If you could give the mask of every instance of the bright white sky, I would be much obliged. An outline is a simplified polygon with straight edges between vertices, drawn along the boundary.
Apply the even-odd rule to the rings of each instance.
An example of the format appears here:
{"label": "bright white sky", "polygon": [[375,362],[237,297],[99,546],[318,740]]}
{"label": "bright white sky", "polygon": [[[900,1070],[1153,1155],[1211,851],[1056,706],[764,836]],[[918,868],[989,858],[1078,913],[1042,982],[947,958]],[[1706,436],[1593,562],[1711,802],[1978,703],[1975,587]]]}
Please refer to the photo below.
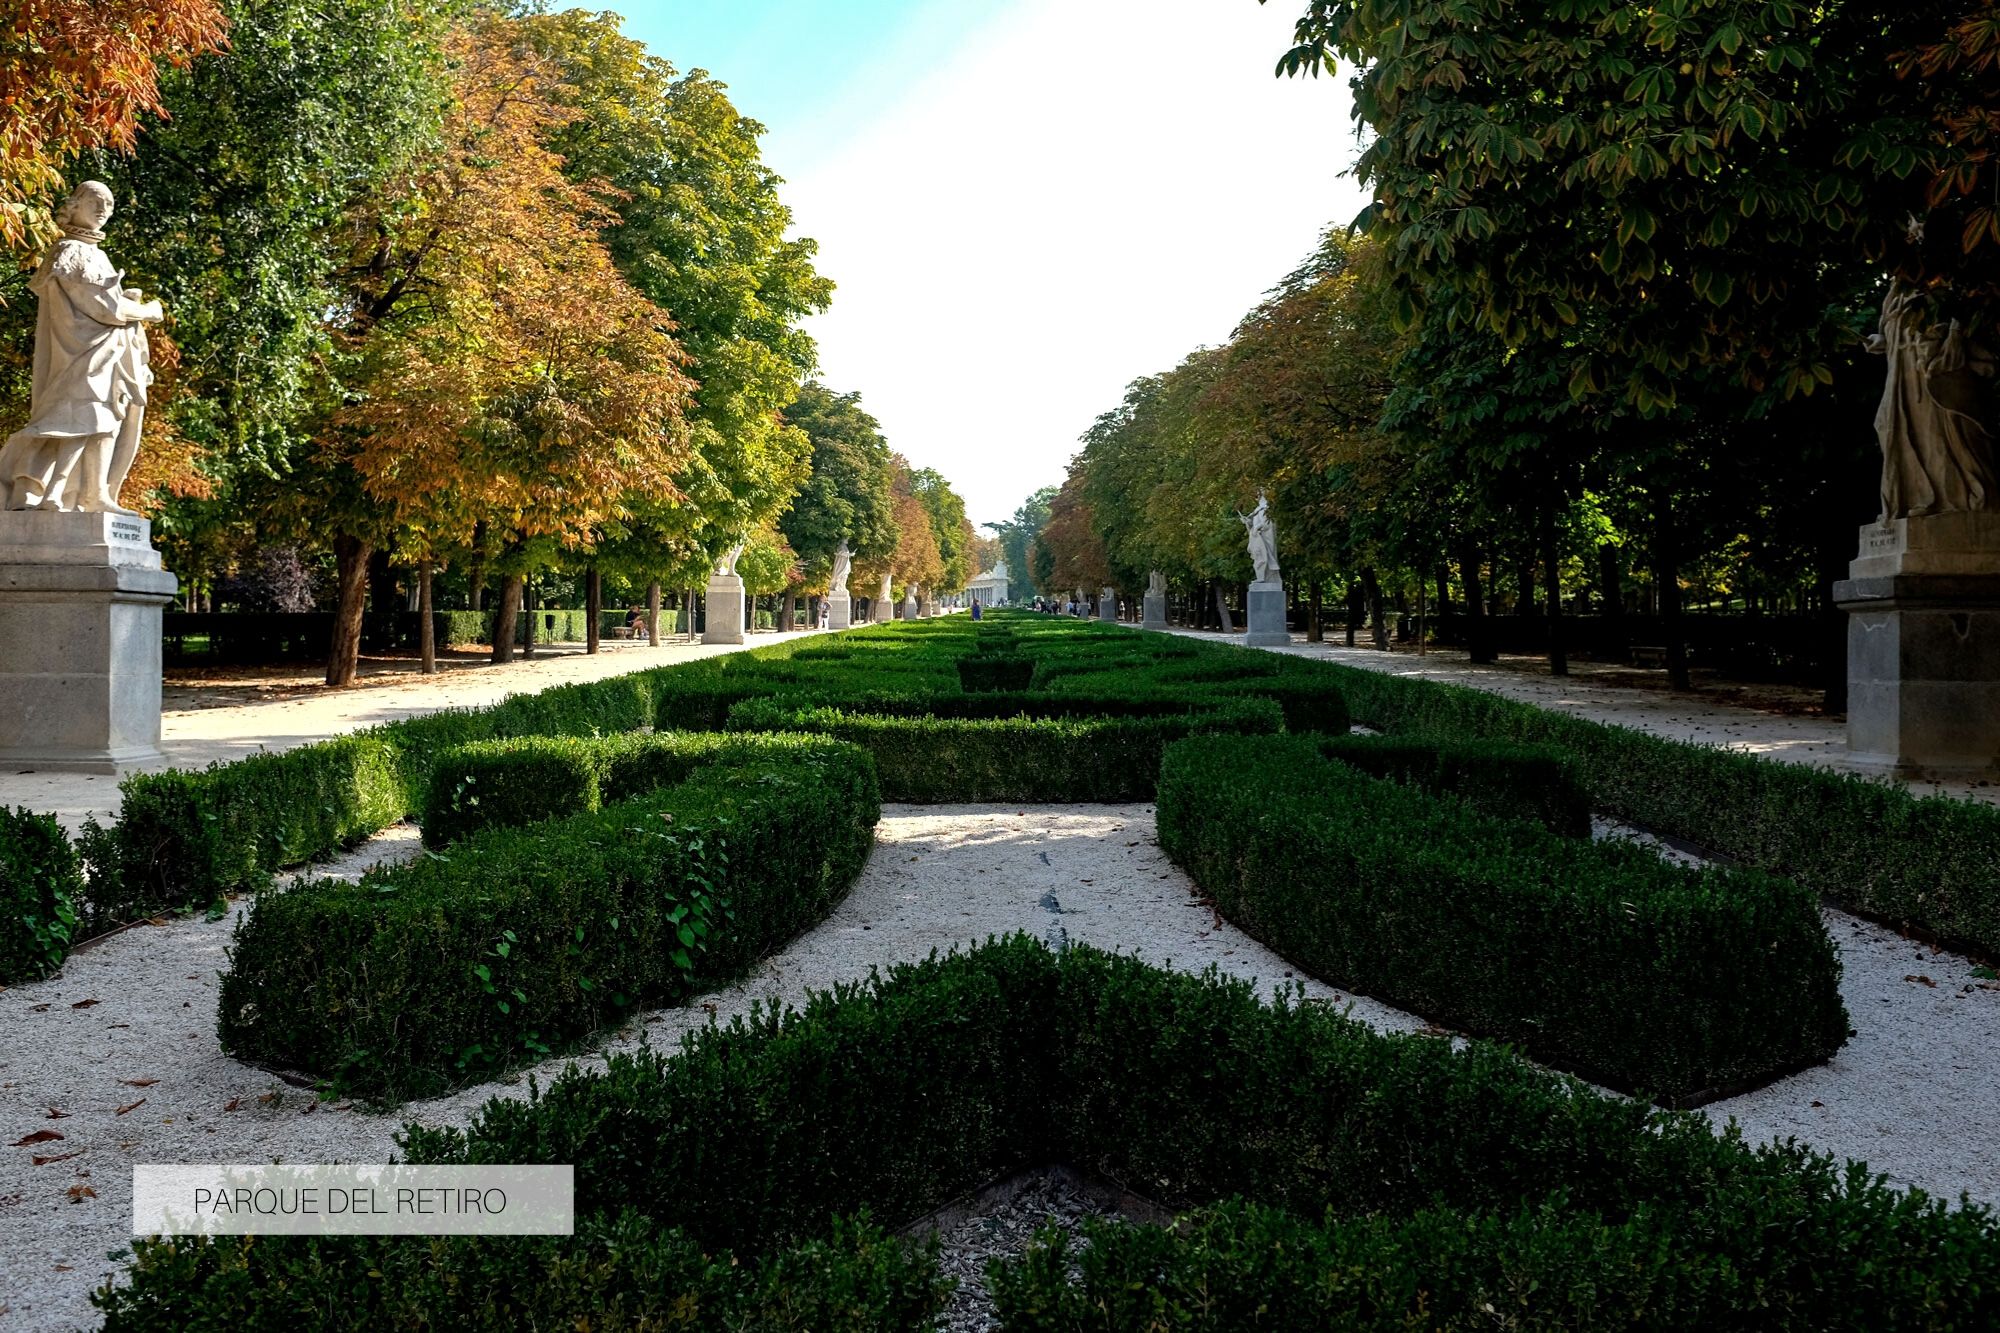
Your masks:
{"label": "bright white sky", "polygon": [[740,109],[770,127],[765,156],[785,176],[799,231],[821,242],[821,269],[839,284],[833,308],[813,323],[828,385],[858,391],[896,449],[951,479],[977,522],[1005,518],[1034,488],[1059,482],[1080,435],[1135,377],[1168,369],[1198,345],[1220,343],[1263,293],[1309,253],[1326,223],[1351,221],[1366,200],[1346,171],[1356,151],[1344,79],[1278,80],[1272,72],[1303,3],[1296,0],[903,0],[851,0],[856,24],[837,34],[864,42],[868,59],[811,66],[812,24],[836,24],[842,0],[657,0],[627,5],[632,31],[681,68],[703,66],[731,85]]}

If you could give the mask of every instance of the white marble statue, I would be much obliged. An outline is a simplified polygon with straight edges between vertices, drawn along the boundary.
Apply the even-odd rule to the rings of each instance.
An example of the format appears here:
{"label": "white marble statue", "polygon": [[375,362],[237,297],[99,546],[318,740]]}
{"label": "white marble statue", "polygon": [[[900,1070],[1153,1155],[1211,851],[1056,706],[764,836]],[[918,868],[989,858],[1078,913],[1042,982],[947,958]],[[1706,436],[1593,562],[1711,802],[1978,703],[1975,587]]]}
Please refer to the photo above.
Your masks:
{"label": "white marble statue", "polygon": [[143,324],[164,318],[160,302],[144,300],[138,288],[127,288],[98,244],[115,203],[108,187],[87,180],[55,211],[63,233],[27,285],[39,300],[29,422],[0,448],[0,508],[129,513],[116,500],[139,449],[150,374],[148,346]]}
{"label": "white marble statue", "polygon": [[2000,478],[1993,421],[1996,360],[1992,350],[1973,340],[1956,320],[1942,328],[1921,319],[1922,293],[1898,280],[1893,281],[1882,310],[1880,331],[1868,339],[1868,349],[1887,357],[1887,382],[1875,423],[1883,455],[1882,520],[1944,513],[2000,510]]}
{"label": "white marble statue", "polygon": [[736,567],[746,543],[741,540],[718,558],[713,574],[718,577],[732,577],[736,575]]}
{"label": "white marble statue", "polygon": [[1280,569],[1273,523],[1270,516],[1267,495],[1260,489],[1258,503],[1248,516],[1239,512],[1237,516],[1246,529],[1249,551],[1255,573],[1255,581],[1259,583],[1277,583],[1280,579]]}
{"label": "white marble statue", "polygon": [[852,566],[852,554],[844,537],[834,554],[831,581],[829,591],[830,596],[846,595],[848,591],[847,582]]}
{"label": "white marble statue", "polygon": [[1149,573],[1148,596],[1163,596],[1168,592],[1166,575],[1162,571],[1154,570]]}

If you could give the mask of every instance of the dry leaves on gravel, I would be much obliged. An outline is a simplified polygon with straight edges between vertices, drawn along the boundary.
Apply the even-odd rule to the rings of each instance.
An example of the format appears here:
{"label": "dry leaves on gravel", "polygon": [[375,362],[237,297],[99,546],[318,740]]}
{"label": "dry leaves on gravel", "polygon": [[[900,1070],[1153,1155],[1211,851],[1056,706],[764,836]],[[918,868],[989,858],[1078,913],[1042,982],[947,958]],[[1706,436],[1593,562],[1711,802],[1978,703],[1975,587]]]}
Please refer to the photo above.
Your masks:
{"label": "dry leaves on gravel", "polygon": [[17,1147],[61,1140],[65,1137],[60,1133],[50,1130],[40,1130],[29,1134],[18,1140],[12,1145]]}

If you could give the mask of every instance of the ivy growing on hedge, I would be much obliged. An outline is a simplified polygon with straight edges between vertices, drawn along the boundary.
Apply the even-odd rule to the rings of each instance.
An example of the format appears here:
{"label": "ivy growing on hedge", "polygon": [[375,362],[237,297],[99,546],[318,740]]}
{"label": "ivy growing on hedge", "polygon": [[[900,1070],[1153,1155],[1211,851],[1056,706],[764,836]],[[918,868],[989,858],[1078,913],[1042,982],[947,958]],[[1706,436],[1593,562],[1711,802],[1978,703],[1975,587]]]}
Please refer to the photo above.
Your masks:
{"label": "ivy growing on hedge", "polygon": [[[1317,977],[1475,1034],[1513,1041],[1538,1059],[1613,1086],[1673,1100],[1698,1099],[1825,1061],[1845,1042],[1849,1024],[1839,993],[1840,960],[1810,892],[1755,870],[1676,867],[1642,846],[1565,838],[1526,820],[1491,817],[1417,787],[1381,780],[1326,755],[1383,757],[1389,750],[1306,738],[1205,737],[1171,747],[1162,766],[1158,813],[1160,843],[1233,923]],[[1428,784],[1466,784],[1486,798],[1520,776],[1523,755],[1489,747],[1418,767]]]}
{"label": "ivy growing on hedge", "polygon": [[[574,1310],[584,1273],[623,1310],[649,1281],[661,1299],[704,1291],[693,1268],[659,1263],[651,1237],[750,1258],[822,1242],[830,1247],[810,1290],[853,1289],[855,1234],[828,1227],[865,1209],[890,1226],[921,1217],[969,1189],[1031,1165],[1067,1161],[1177,1209],[1215,1208],[1168,1237],[1117,1237],[1081,1280],[1130,1279],[1119,1310],[1157,1299],[1171,1315],[1203,1273],[1220,1323],[1163,1322],[1163,1328],[1223,1328],[1267,1292],[1274,1310],[1311,1316],[1280,1327],[1431,1327],[1694,1328],[1740,1331],[1984,1329],[2000,1321],[2000,1234],[1983,1208],[1952,1208],[1790,1143],[1755,1148],[1693,1116],[1607,1097],[1486,1043],[1379,1034],[1320,1005],[1286,998],[1265,1005],[1247,983],[1176,974],[1079,946],[1058,955],[1019,937],[812,998],[800,1012],[761,1012],[688,1036],[679,1054],[616,1055],[604,1072],[569,1071],[527,1101],[493,1100],[468,1129],[409,1126],[400,1140],[408,1160],[429,1163],[567,1163],[575,1166],[580,1235],[559,1241],[169,1240],[137,1243],[127,1282],[100,1295],[115,1329],[183,1328],[225,1309],[246,1330],[315,1328],[320,1310],[386,1311],[380,1326],[418,1323],[416,1296],[448,1289],[451,1275],[489,1275],[536,1327]],[[1000,1282],[1015,1326],[1059,1328],[1076,1303],[1052,1264]],[[923,1283],[878,1257],[876,1292],[921,1293]],[[1317,1260],[1342,1256],[1367,1270],[1317,1268],[1321,1283],[1303,1290]]]}

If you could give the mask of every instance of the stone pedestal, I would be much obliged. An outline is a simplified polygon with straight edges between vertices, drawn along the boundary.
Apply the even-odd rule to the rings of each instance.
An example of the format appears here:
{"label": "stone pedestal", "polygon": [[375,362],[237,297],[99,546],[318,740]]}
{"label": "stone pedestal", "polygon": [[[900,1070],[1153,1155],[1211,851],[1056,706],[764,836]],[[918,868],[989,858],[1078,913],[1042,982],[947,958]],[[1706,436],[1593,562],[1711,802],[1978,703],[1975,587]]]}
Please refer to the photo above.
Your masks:
{"label": "stone pedestal", "polygon": [[706,616],[702,639],[703,644],[739,645],[745,643],[745,598],[743,581],[739,575],[712,574],[706,588]]}
{"label": "stone pedestal", "polygon": [[1100,590],[1097,609],[1098,619],[1102,622],[1116,622],[1118,618],[1118,607],[1116,589],[1105,587]]}
{"label": "stone pedestal", "polygon": [[1960,513],[1904,519],[1864,527],[1849,578],[1834,585],[1835,600],[1848,614],[1848,747],[1850,765],[1862,771],[1912,777],[1977,778],[2000,776],[2000,514]]}
{"label": "stone pedestal", "polygon": [[899,618],[906,621],[917,620],[920,608],[917,600],[913,594],[906,591],[906,595],[899,607]]}
{"label": "stone pedestal", "polygon": [[108,773],[161,758],[162,613],[178,587],[152,546],[149,520],[125,515],[31,511],[0,511],[0,763],[11,768]]}
{"label": "stone pedestal", "polygon": [[871,600],[870,619],[872,623],[883,624],[892,622],[896,616],[890,577],[884,575],[877,595]]}
{"label": "stone pedestal", "polygon": [[1143,599],[1143,615],[1142,628],[1149,630],[1164,631],[1168,629],[1167,610],[1167,599],[1164,593],[1147,592]]}
{"label": "stone pedestal", "polygon": [[1287,624],[1287,604],[1285,591],[1281,580],[1252,582],[1248,588],[1246,610],[1247,645],[1256,647],[1289,645],[1290,639]]}
{"label": "stone pedestal", "polygon": [[842,631],[852,627],[852,599],[849,593],[841,592],[827,595],[826,601],[828,608],[828,628],[832,631]]}

